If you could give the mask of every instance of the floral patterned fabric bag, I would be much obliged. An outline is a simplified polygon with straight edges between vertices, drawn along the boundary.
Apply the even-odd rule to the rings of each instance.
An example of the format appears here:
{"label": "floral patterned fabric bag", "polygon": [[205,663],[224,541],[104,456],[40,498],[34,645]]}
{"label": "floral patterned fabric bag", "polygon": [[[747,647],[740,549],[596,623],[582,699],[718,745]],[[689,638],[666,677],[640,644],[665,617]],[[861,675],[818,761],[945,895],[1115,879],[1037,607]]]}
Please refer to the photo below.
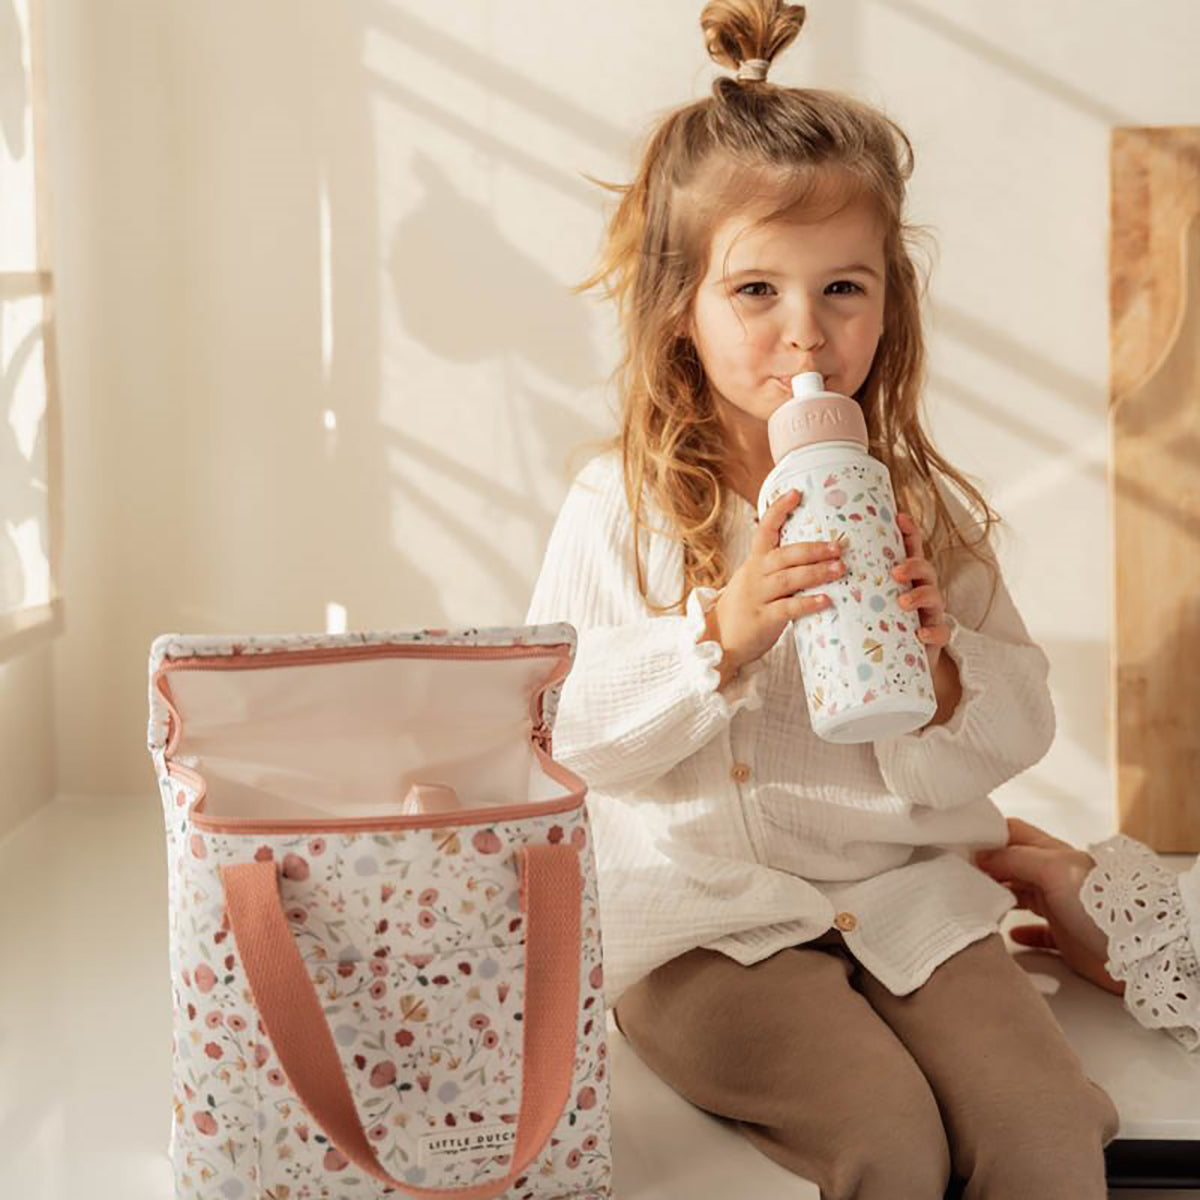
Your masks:
{"label": "floral patterned fabric bag", "polygon": [[168,843],[170,960],[174,998],[174,1117],[171,1142],[177,1197],[229,1200],[396,1197],[525,1200],[607,1200],[611,1195],[607,1055],[595,867],[581,779],[553,760],[551,736],[559,689],[574,659],[575,630],[559,624],[509,629],[248,637],[162,636],[150,648],[150,746],[161,789]]}

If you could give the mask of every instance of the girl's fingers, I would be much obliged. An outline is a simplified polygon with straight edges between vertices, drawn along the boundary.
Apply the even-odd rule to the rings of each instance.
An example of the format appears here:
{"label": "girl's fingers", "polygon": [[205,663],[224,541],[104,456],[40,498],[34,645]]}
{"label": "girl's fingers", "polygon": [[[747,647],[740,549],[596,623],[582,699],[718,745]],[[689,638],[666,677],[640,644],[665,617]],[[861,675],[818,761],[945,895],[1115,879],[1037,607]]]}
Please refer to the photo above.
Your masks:
{"label": "girl's fingers", "polygon": [[925,581],[936,583],[937,575],[933,564],[921,556],[907,559],[893,568],[892,573],[895,578],[902,581]]}
{"label": "girl's fingers", "polygon": [[915,521],[907,513],[899,512],[897,516],[897,522],[905,542],[906,552],[909,558],[918,558],[923,556],[923,540]]}
{"label": "girl's fingers", "polygon": [[[908,612],[916,611],[919,616],[918,638],[929,648],[941,648],[949,643],[950,631],[944,620],[946,609],[945,600],[937,584],[936,570],[928,560],[920,556],[920,537],[915,532],[910,539],[906,534],[906,541],[914,545],[917,553],[893,569],[893,575],[899,580],[918,580],[929,581],[910,589],[900,597],[900,606]],[[904,519],[901,527],[916,528],[906,514],[900,514]]]}
{"label": "girl's fingers", "polygon": [[950,627],[943,623],[935,625],[923,626],[918,630],[918,637],[922,644],[929,648],[936,647],[941,648],[947,646],[950,639]]}
{"label": "girl's fingers", "polygon": [[764,574],[773,575],[782,571],[840,560],[842,552],[840,543],[820,541],[822,542],[794,542],[782,544],[762,557],[762,570]]}
{"label": "girl's fingers", "polygon": [[[901,596],[901,607],[909,611],[918,610],[929,615],[927,623],[933,625],[939,623],[945,611],[945,603],[940,591],[935,585],[925,585],[913,589]],[[922,621],[926,624],[926,618],[922,616]]]}
{"label": "girl's fingers", "polygon": [[756,527],[751,552],[764,555],[779,545],[782,528],[793,509],[800,503],[801,494],[793,488],[776,499],[767,509]]}
{"label": "girl's fingers", "polygon": [[779,570],[766,575],[763,580],[764,588],[763,599],[768,602],[804,591],[828,585],[844,576],[846,570],[838,558],[829,558],[817,562]]}
{"label": "girl's fingers", "polygon": [[785,620],[794,620],[822,610],[832,604],[827,594],[802,592],[775,600],[769,603],[764,610],[774,618]]}

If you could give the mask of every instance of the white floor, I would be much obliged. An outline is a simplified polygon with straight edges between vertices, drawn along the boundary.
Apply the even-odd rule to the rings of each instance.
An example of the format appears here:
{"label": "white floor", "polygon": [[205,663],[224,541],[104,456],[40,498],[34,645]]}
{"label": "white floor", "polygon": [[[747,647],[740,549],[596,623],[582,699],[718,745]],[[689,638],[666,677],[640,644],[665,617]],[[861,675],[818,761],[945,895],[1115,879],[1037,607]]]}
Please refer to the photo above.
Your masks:
{"label": "white floor", "polygon": [[[0,842],[0,1196],[31,1200],[163,1200],[171,1195],[171,1175],[165,1152],[170,1110],[170,994],[166,959],[165,860],[157,796],[153,793],[137,801],[57,800]],[[712,1200],[751,1196],[758,1200],[818,1200],[816,1188],[777,1168],[736,1135],[682,1101],[644,1068],[617,1033],[612,1034],[616,1200]],[[1200,1191],[1114,1190],[1110,1195],[1127,1200],[1153,1196],[1200,1198]]]}

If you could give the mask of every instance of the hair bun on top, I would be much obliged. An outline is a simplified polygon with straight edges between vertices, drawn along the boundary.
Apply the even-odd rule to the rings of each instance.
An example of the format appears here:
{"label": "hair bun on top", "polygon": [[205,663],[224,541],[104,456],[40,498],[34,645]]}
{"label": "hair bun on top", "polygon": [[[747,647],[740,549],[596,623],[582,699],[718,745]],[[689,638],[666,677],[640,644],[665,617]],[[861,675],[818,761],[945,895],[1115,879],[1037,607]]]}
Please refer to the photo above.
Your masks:
{"label": "hair bun on top", "polygon": [[700,22],[709,56],[720,65],[737,69],[739,80],[765,80],[768,67],[776,56],[795,39],[804,23],[807,11],[803,5],[784,4],[779,0],[709,0],[701,13]]}

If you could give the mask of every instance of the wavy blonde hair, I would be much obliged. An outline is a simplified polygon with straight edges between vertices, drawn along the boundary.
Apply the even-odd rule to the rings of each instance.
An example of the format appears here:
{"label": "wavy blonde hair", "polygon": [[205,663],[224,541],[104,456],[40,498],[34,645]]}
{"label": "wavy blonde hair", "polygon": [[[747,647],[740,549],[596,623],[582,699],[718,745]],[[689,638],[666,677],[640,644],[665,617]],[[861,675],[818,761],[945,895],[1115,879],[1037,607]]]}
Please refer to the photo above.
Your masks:
{"label": "wavy blonde hair", "polygon": [[[725,430],[695,347],[683,330],[707,266],[712,234],[729,216],[768,206],[758,226],[817,201],[869,202],[883,225],[886,263],[884,325],[870,372],[855,396],[864,409],[872,454],[888,466],[900,506],[913,514],[926,537],[926,551],[942,578],[959,547],[986,562],[997,579],[994,560],[981,549],[999,520],[977,488],[936,451],[922,426],[919,407],[926,358],[919,310],[927,279],[920,282],[908,245],[925,232],[903,220],[905,185],[913,170],[912,146],[902,129],[875,108],[841,93],[720,76],[709,97],[668,112],[648,133],[635,179],[628,185],[588,179],[622,198],[609,221],[598,270],[572,289],[576,294],[602,284],[606,297],[616,300],[625,352],[616,370],[621,413],[620,433],[604,447],[621,451],[627,497],[633,517],[633,543],[639,591],[654,612],[682,611],[695,585],[724,586],[730,575],[722,531],[732,504]],[[806,8],[773,0],[710,0],[699,18],[711,59],[729,68],[751,59],[772,60],[798,36]],[[650,498],[671,525],[664,533],[683,544],[683,595],[671,604],[650,601],[640,549]],[[954,483],[979,513],[980,536],[968,544],[934,484],[935,471]]]}

